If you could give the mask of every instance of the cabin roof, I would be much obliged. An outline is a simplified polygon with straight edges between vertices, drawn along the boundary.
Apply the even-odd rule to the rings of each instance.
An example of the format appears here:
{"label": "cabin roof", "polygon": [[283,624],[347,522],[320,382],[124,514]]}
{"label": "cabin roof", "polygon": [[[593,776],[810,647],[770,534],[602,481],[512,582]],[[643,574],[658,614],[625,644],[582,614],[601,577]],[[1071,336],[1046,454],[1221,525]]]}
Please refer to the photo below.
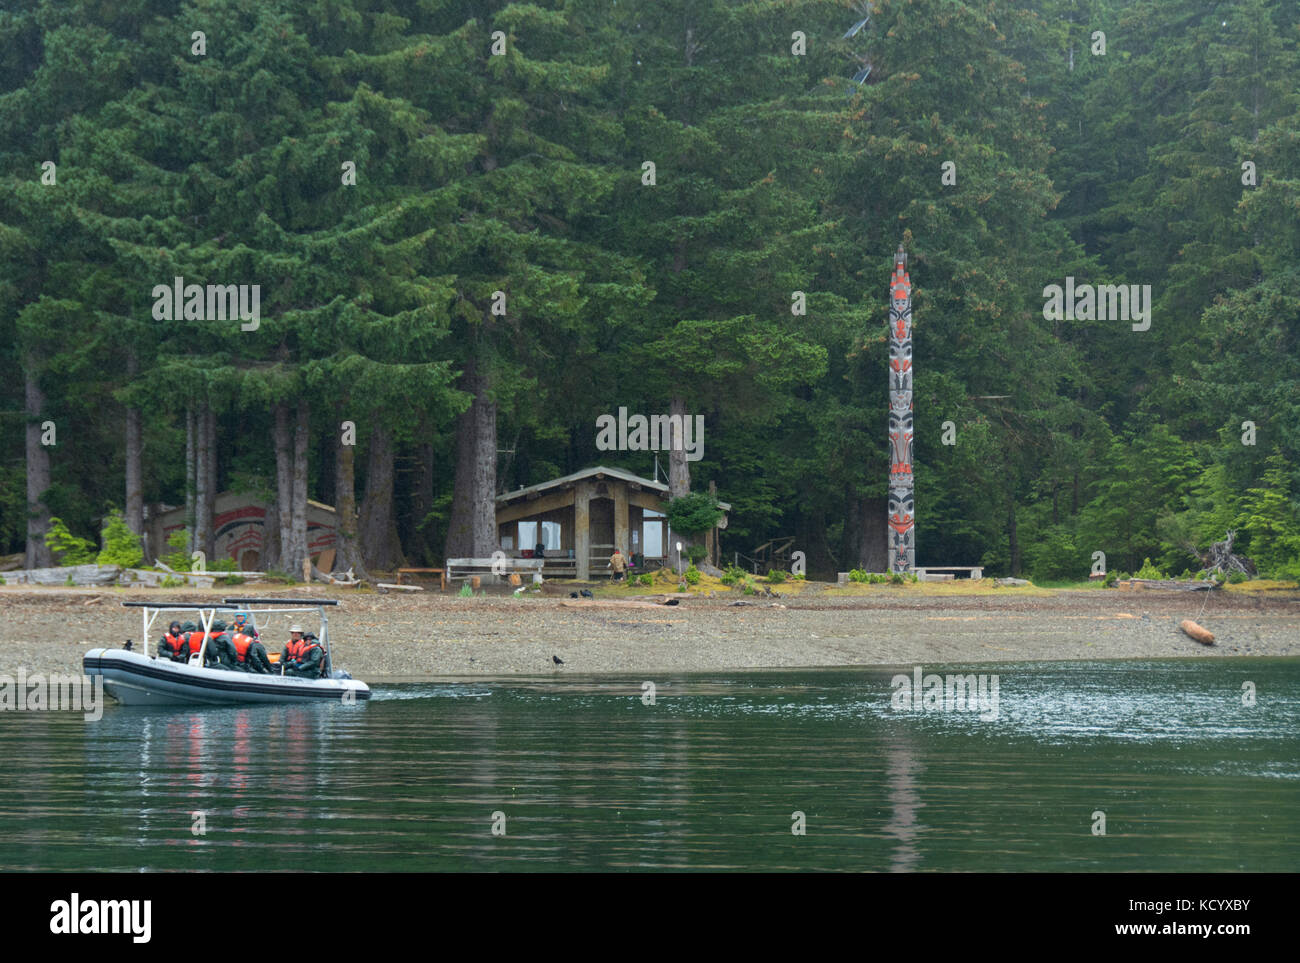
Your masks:
{"label": "cabin roof", "polygon": [[[669,487],[665,484],[624,471],[603,466],[595,466],[542,483],[509,491],[496,496],[497,505],[505,505],[519,498],[557,488],[565,487],[581,480],[593,477],[606,477],[636,485],[655,492],[665,497],[669,495]],[[724,502],[718,502],[723,511],[730,511],[730,505]]]}

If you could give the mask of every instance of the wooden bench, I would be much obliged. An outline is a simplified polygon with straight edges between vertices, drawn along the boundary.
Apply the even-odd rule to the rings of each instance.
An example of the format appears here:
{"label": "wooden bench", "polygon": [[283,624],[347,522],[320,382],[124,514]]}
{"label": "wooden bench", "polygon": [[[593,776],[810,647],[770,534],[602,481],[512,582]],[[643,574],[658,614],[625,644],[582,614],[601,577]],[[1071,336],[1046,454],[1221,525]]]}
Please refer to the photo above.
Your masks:
{"label": "wooden bench", "polygon": [[947,573],[966,572],[971,580],[981,580],[983,566],[927,566],[925,567],[916,567],[915,572],[919,578],[931,573]]}
{"label": "wooden bench", "polygon": [[399,568],[397,574],[396,585],[402,585],[403,574],[438,574],[440,577],[440,589],[445,591],[447,584],[447,576],[445,568],[428,568],[409,567],[405,568]]}
{"label": "wooden bench", "polygon": [[543,567],[544,559],[507,558],[495,559],[489,558],[467,558],[447,559],[445,581],[450,582],[457,578],[466,579],[476,575],[495,575],[494,564],[504,568],[505,573],[515,572],[540,573]]}

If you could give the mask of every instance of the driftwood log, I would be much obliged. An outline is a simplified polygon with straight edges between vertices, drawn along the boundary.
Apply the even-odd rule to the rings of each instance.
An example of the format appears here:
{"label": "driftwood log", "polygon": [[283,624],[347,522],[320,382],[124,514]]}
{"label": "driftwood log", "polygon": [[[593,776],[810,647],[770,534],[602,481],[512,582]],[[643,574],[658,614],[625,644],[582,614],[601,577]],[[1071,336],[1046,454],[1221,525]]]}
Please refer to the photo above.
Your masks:
{"label": "driftwood log", "polygon": [[1200,556],[1201,563],[1207,571],[1217,571],[1226,575],[1235,572],[1240,572],[1252,576],[1257,574],[1256,567],[1250,559],[1233,553],[1232,549],[1236,531],[1228,530],[1224,540],[1212,544],[1205,555]]}

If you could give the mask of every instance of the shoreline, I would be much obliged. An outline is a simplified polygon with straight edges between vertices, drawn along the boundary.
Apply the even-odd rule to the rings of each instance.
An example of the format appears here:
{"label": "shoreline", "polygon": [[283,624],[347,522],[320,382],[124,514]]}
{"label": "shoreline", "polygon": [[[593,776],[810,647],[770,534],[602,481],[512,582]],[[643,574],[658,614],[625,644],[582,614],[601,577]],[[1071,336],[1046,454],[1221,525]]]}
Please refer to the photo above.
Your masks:
{"label": "shoreline", "polygon": [[[375,684],[482,679],[674,673],[1121,659],[1300,657],[1300,592],[1194,594],[1175,591],[1062,590],[971,587],[961,592],[928,593],[912,587],[873,586],[847,591],[809,585],[803,593],[772,599],[730,593],[681,595],[678,606],[631,604],[602,596],[582,607],[569,604],[568,587],[549,585],[547,594],[515,599],[507,594],[468,598],[434,593],[380,594],[297,587],[263,594],[340,599],[329,617],[336,666]],[[14,586],[0,589],[0,673],[80,671],[81,654],[88,648],[139,642],[140,616],[116,603],[162,598],[149,590],[43,589]],[[1199,622],[1217,635],[1215,646],[1202,646],[1177,628],[1183,618],[1195,619],[1204,605]],[[161,596],[170,600],[212,601],[221,593],[185,592]],[[263,633],[269,648],[280,649],[280,633],[273,624]],[[553,666],[551,655],[558,655],[566,665]]]}

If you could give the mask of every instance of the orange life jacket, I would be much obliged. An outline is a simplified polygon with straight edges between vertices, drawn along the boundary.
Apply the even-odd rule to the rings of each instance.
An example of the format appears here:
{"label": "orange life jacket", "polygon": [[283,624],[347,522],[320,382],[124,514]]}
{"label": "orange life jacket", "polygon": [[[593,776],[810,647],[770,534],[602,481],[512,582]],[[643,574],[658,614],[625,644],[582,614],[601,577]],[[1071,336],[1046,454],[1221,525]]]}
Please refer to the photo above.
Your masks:
{"label": "orange life jacket", "polygon": [[185,644],[185,636],[181,633],[174,634],[168,633],[163,636],[163,642],[174,656],[180,654]]}
{"label": "orange life jacket", "polygon": [[286,647],[291,659],[301,662],[306,661],[306,658],[311,649],[320,647],[318,642],[310,640],[304,638],[297,641],[290,640]]}
{"label": "orange life jacket", "polygon": [[200,630],[189,633],[188,640],[189,647],[191,655],[199,652],[202,647],[204,636],[203,632]]}
{"label": "orange life jacket", "polygon": [[236,651],[236,655],[239,662],[244,662],[248,651],[254,639],[250,636],[243,633],[235,633],[232,637],[232,641]]}

